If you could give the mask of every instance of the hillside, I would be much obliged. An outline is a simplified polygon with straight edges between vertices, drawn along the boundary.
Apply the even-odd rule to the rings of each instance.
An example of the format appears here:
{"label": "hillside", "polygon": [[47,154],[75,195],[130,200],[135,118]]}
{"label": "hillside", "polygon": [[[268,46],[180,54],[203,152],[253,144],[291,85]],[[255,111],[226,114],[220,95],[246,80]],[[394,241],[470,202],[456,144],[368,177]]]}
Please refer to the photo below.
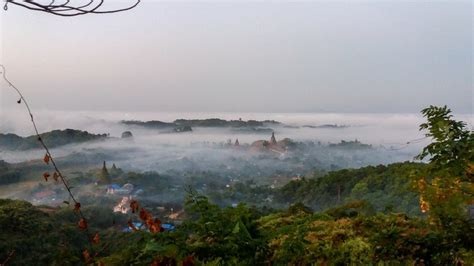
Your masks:
{"label": "hillside", "polygon": [[[185,129],[188,131],[194,127],[198,127],[231,128],[239,128],[241,129],[246,128],[257,131],[262,127],[274,125],[280,125],[280,123],[276,121],[270,120],[261,121],[251,120],[246,121],[240,120],[227,120],[216,118],[212,118],[208,119],[178,119],[172,122],[166,122],[155,120],[148,121],[128,120],[124,120],[120,123],[130,126],[137,126],[152,129],[176,129],[177,132],[180,129]],[[268,132],[268,128],[267,130],[264,132]]]}
{"label": "hillside", "polygon": [[[43,140],[48,147],[52,148],[62,146],[69,144],[74,144],[97,140],[102,140],[107,138],[109,134],[93,134],[86,131],[77,130],[71,129],[66,129],[64,130],[54,130],[49,132],[41,133],[40,135]],[[18,135],[9,133],[7,134],[0,133],[0,148],[8,150],[24,150],[41,148],[41,146],[37,139],[36,135],[25,137],[18,136]]]}
{"label": "hillside", "polygon": [[417,194],[413,188],[413,177],[422,172],[426,168],[426,164],[406,162],[387,165],[371,166],[355,169],[346,169],[330,172],[326,174],[316,174],[311,178],[297,178],[278,188],[273,188],[269,186],[257,186],[249,182],[242,182],[232,185],[230,189],[223,191],[207,189],[210,199],[222,206],[228,206],[235,202],[244,202],[262,207],[285,208],[292,204],[301,203],[316,211],[323,211],[356,200],[364,200],[373,212],[388,212],[392,211],[403,212],[411,216],[420,216]]}

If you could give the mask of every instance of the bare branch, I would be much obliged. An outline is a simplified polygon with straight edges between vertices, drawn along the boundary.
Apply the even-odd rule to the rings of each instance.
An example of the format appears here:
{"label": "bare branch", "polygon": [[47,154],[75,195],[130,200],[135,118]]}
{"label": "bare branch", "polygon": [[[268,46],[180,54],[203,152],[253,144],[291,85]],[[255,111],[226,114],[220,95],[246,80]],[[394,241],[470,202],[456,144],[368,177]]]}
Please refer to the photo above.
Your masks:
{"label": "bare branch", "polygon": [[10,251],[10,252],[5,260],[1,263],[0,262],[0,266],[5,266],[15,254],[15,250],[14,250]]}
{"label": "bare branch", "polygon": [[[6,70],[4,66],[0,64],[1,72],[3,78],[11,88],[13,88],[20,97],[17,103],[19,104],[23,103],[25,106],[29,115],[36,135],[38,140],[45,151],[53,167],[55,172],[56,172],[67,191],[70,197],[75,204],[79,204],[72,192],[67,179],[62,173],[58,167],[49,149],[43,140],[40,134],[38,129],[32,112],[28,103],[26,99],[23,95],[20,90],[11,83],[6,76]],[[87,221],[83,213],[79,207],[75,212],[82,220]],[[91,244],[88,228],[86,226],[85,232],[89,241],[89,244]]]}
{"label": "bare branch", "polygon": [[68,17],[89,14],[105,14],[121,12],[126,11],[132,9],[138,5],[142,0],[137,0],[131,5],[127,7],[123,8],[107,10],[101,10],[100,8],[104,4],[104,0],[89,0],[89,2],[85,4],[78,4],[78,0],[74,5],[70,0],[66,0],[61,4],[55,4],[55,0],[51,0],[51,2],[47,3],[42,3],[37,0],[5,0],[5,4],[4,9],[7,10],[8,8],[8,4],[16,5],[30,10],[43,12],[59,16],[63,16]]}

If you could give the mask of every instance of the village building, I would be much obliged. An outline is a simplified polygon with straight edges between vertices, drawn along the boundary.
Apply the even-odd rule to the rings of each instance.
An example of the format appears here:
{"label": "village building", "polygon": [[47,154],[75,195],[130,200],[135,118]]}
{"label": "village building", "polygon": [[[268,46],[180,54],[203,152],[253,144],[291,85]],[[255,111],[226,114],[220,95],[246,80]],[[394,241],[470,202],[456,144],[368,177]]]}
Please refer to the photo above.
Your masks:
{"label": "village building", "polygon": [[106,190],[106,194],[108,194],[115,195],[113,194],[122,195],[128,195],[132,194],[134,187],[132,184],[128,183],[121,187],[120,185],[116,184],[112,184],[108,185]]}
{"label": "village building", "polygon": [[121,201],[115,206],[114,205],[113,211],[115,212],[119,212],[125,214],[127,214],[130,210],[130,203],[132,198],[131,197],[131,196],[122,197]]}

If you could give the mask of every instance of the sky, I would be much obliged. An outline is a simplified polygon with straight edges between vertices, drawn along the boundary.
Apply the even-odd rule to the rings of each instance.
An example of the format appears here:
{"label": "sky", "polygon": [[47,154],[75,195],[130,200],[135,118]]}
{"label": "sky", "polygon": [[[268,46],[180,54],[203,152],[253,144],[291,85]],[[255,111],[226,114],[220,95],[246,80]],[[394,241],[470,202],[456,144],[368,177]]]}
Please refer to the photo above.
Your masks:
{"label": "sky", "polygon": [[[133,10],[122,13],[103,15],[90,15],[68,18],[34,12],[10,5],[8,11],[0,11],[0,62],[6,66],[9,79],[21,89],[33,108],[43,110],[136,111],[207,112],[322,112],[373,113],[414,113],[431,104],[447,105],[457,113],[473,114],[473,42],[472,1],[359,1],[228,1],[145,1]],[[17,98],[2,80],[0,94],[0,111],[15,107]],[[112,8],[118,3],[106,0],[105,5]]]}

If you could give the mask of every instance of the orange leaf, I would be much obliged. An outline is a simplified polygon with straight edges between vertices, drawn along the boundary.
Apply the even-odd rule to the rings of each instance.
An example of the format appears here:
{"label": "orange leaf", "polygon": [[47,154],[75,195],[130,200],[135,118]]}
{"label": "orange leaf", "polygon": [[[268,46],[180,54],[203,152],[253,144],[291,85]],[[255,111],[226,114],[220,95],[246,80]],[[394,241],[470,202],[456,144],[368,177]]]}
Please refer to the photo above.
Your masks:
{"label": "orange leaf", "polygon": [[48,172],[44,172],[46,173],[43,173],[43,177],[47,183],[48,180],[48,177],[50,177],[50,174]]}
{"label": "orange leaf", "polygon": [[160,227],[155,224],[152,224],[149,228],[150,232],[152,233],[156,233],[160,232]]}
{"label": "orange leaf", "polygon": [[43,159],[43,161],[47,164],[49,164],[50,158],[51,157],[47,154],[46,153]]}
{"label": "orange leaf", "polygon": [[150,230],[152,233],[156,233],[164,231],[161,226],[161,221],[157,218],[156,217],[154,221],[152,221],[151,225],[149,225]]}
{"label": "orange leaf", "polygon": [[146,220],[152,219],[151,214],[150,214],[143,208],[141,208],[139,215],[140,219],[144,220],[142,221],[148,221]]}
{"label": "orange leaf", "polygon": [[86,248],[82,253],[85,261],[87,264],[91,259],[91,257],[89,252]]}
{"label": "orange leaf", "polygon": [[147,217],[147,220],[145,222],[147,227],[150,227],[154,224],[153,221],[152,217]]}
{"label": "orange leaf", "polygon": [[130,228],[134,231],[138,231],[138,230],[132,222],[131,220],[127,220],[129,221],[127,223]]}
{"label": "orange leaf", "polygon": [[78,202],[76,202],[74,207],[74,211],[77,212],[79,212],[81,207],[81,204]]}
{"label": "orange leaf", "polygon": [[94,244],[98,244],[100,241],[100,237],[98,233],[98,231],[94,236],[92,240],[92,241]]}
{"label": "orange leaf", "polygon": [[60,175],[56,172],[54,172],[53,174],[53,178],[57,183],[59,176]]}
{"label": "orange leaf", "polygon": [[78,224],[80,229],[83,230],[87,229],[88,225],[87,227],[87,221],[83,218],[81,218]]}

